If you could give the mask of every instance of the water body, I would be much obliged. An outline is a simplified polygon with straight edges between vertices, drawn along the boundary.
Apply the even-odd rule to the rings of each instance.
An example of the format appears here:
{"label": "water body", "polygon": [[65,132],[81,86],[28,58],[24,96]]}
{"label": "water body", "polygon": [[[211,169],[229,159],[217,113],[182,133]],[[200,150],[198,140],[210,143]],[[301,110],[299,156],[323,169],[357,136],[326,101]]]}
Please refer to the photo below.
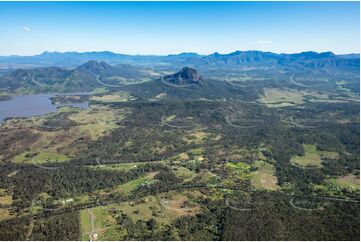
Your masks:
{"label": "water body", "polygon": [[29,117],[47,114],[47,113],[56,112],[59,107],[65,106],[69,106],[81,108],[86,108],[89,106],[89,102],[74,103],[60,104],[52,104],[50,98],[56,95],[54,94],[38,94],[34,95],[29,95],[15,96],[8,100],[0,101],[0,122],[4,121],[6,118],[19,117]]}

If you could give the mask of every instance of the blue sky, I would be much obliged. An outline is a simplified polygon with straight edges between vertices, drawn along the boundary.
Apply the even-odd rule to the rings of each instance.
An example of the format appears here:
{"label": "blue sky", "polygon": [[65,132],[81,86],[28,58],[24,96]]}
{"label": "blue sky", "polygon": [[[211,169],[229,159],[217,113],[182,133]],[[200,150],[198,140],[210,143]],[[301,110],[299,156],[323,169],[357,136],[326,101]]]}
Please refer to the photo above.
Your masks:
{"label": "blue sky", "polygon": [[44,51],[96,51],[107,50],[119,53],[134,54],[171,54],[183,52],[195,52],[203,54],[208,54],[216,51],[220,53],[227,53],[237,50],[260,50],[281,53],[291,53],[311,50],[316,51],[332,51],[336,53],[359,53],[360,37],[360,9],[359,2],[87,2],[0,2],[0,55],[29,55],[38,54]]}

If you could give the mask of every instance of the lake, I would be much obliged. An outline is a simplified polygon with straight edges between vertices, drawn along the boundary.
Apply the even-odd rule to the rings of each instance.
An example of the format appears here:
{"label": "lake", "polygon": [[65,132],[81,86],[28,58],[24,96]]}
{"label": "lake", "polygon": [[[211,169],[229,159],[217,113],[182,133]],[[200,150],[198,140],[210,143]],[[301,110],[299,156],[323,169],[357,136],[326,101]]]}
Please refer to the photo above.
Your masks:
{"label": "lake", "polygon": [[8,100],[0,101],[0,122],[4,121],[6,118],[15,117],[28,117],[42,115],[53,112],[56,112],[58,107],[65,106],[69,106],[83,108],[88,108],[89,102],[74,103],[60,104],[52,104],[50,98],[56,95],[54,94],[37,94],[35,95],[27,95],[15,96]]}

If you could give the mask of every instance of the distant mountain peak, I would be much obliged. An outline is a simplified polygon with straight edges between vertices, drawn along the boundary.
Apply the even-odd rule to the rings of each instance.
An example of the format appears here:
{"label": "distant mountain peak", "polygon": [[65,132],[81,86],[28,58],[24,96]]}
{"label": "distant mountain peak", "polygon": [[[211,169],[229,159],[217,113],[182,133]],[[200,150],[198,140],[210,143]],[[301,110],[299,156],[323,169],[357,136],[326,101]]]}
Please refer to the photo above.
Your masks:
{"label": "distant mountain peak", "polygon": [[201,81],[201,77],[199,73],[194,69],[189,67],[184,67],[178,72],[170,75],[166,75],[163,77],[163,81],[176,85],[190,85],[197,84]]}

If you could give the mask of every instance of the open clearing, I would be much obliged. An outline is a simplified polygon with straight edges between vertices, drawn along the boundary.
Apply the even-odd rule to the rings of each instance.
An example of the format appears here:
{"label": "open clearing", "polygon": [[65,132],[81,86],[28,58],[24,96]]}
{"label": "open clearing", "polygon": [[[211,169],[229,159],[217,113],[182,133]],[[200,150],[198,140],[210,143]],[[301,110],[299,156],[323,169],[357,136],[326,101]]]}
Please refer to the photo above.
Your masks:
{"label": "open clearing", "polygon": [[[136,168],[139,166],[144,165],[149,163],[151,162],[139,162],[127,163],[109,164],[101,164],[101,160],[98,162],[102,165],[98,166],[87,166],[90,168],[107,170],[124,171],[128,171],[132,169]],[[151,163],[155,163],[157,162],[153,162]]]}
{"label": "open clearing", "polygon": [[199,206],[190,201],[188,197],[182,194],[172,194],[166,194],[154,196],[150,196],[144,197],[141,201],[135,202],[127,202],[109,206],[110,208],[114,208],[119,211],[126,214],[135,222],[140,220],[145,221],[154,218],[158,223],[169,224],[173,221],[180,216],[186,215],[193,216],[200,210]]}
{"label": "open clearing", "polygon": [[199,210],[200,208],[192,203],[191,203],[187,197],[183,196],[174,196],[171,200],[163,199],[162,198],[161,205],[168,210],[176,216],[192,215],[192,216],[196,214]]}
{"label": "open clearing", "polygon": [[[95,106],[84,110],[69,108],[61,108],[58,112],[39,117],[35,117],[30,119],[17,119],[17,122],[13,121],[6,122],[9,131],[4,132],[7,137],[14,137],[13,140],[18,140],[17,137],[23,137],[21,142],[17,141],[9,146],[9,150],[7,159],[17,163],[28,163],[63,162],[68,160],[80,152],[84,146],[77,140],[94,141],[102,137],[108,135],[111,131],[120,126],[116,123],[125,117],[126,111],[111,109],[104,107]],[[53,129],[41,126],[49,120],[55,124],[64,125],[68,125],[67,129]],[[65,112],[66,118],[65,122],[63,116],[59,121],[56,115],[64,115]]]}
{"label": "open clearing", "polygon": [[89,238],[90,234],[95,233],[101,234],[102,233],[110,226],[115,223],[115,219],[109,214],[107,209],[104,207],[93,207],[95,208],[85,209],[80,211],[80,225],[82,236],[82,240],[89,240]]}
{"label": "open clearing", "polygon": [[0,221],[10,219],[14,217],[14,215],[11,215],[8,209],[6,209],[0,208]]}
{"label": "open clearing", "polygon": [[118,93],[102,95],[97,96],[93,96],[90,100],[104,103],[109,103],[122,102],[126,102],[130,100],[134,100],[134,97],[125,92],[116,92]]}
{"label": "open clearing", "polygon": [[148,196],[136,201],[131,201],[122,203],[82,210],[80,212],[80,225],[82,236],[82,240],[89,240],[90,234],[97,233],[99,240],[109,240],[122,238],[125,231],[121,229],[114,219],[122,214],[126,214],[134,223],[138,221],[147,221],[152,218],[161,224],[169,224],[180,216],[193,216],[200,211],[200,206],[190,200],[187,194],[192,192],[177,194],[170,192],[171,193],[160,194],[156,196]]}
{"label": "open clearing", "polygon": [[340,177],[336,179],[335,178],[335,183],[339,186],[343,188],[349,189],[352,190],[359,190],[360,188],[360,180],[359,176],[357,176],[353,174],[348,174],[348,175]]}
{"label": "open clearing", "polygon": [[152,172],[150,173],[149,173],[145,176],[128,182],[118,186],[116,189],[117,192],[128,194],[140,186],[148,185],[153,183],[157,181],[154,177],[157,173],[156,172]]}
{"label": "open clearing", "polygon": [[253,166],[257,168],[257,171],[252,172],[252,177],[251,182],[252,180],[252,185],[257,189],[275,190],[279,188],[277,184],[277,178],[275,175],[275,170],[273,165],[261,160],[254,162]]}
{"label": "open clearing", "polygon": [[269,107],[275,107],[292,106],[302,104],[304,103],[304,99],[302,94],[299,92],[274,88],[266,88],[265,90],[264,88],[264,93],[265,94],[260,97],[260,101],[265,104]]}
{"label": "open clearing", "polygon": [[236,176],[236,177],[241,179],[245,179],[249,178],[249,174],[251,169],[251,166],[247,164],[240,162],[227,162],[225,166],[226,166],[228,173],[232,176]]}
{"label": "open clearing", "polygon": [[306,102],[337,102],[341,100],[331,100],[328,94],[324,93],[320,93],[311,91],[304,91],[306,90],[301,91],[289,89],[285,90],[286,89],[272,88],[264,88],[264,94],[260,96],[259,101],[264,104],[271,108],[300,105]]}
{"label": "open clearing", "polygon": [[316,167],[320,167],[322,166],[321,162],[321,158],[323,157],[327,157],[333,159],[337,159],[338,157],[338,153],[334,152],[324,151],[318,151],[316,145],[310,144],[305,144],[303,145],[304,149],[304,155],[302,156],[295,156],[291,158],[291,162],[299,166],[303,167],[312,166]]}
{"label": "open clearing", "polygon": [[179,166],[181,167],[175,167],[173,168],[173,172],[174,172],[176,176],[182,179],[187,182],[187,181],[191,181],[197,174],[196,172],[192,171],[185,167]]}
{"label": "open clearing", "polygon": [[40,163],[55,162],[63,162],[68,160],[68,157],[65,155],[54,153],[45,152],[33,153],[29,152],[25,152],[18,155],[13,158],[13,162],[18,163],[28,162],[30,160],[35,163],[42,164]]}

